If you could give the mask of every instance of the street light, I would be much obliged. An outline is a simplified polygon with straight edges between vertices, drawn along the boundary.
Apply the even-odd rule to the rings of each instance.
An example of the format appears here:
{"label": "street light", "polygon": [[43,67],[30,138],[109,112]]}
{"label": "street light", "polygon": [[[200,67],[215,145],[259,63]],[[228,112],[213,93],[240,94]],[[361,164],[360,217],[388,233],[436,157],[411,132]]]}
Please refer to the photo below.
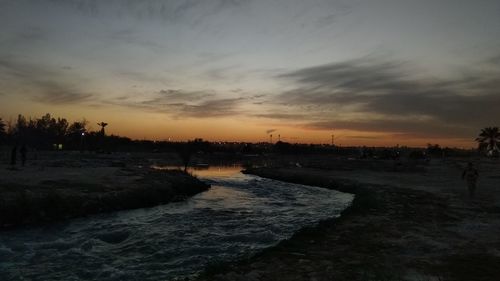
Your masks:
{"label": "street light", "polygon": [[84,142],[85,132],[83,132],[81,133],[80,146],[80,152],[83,152],[83,146]]}

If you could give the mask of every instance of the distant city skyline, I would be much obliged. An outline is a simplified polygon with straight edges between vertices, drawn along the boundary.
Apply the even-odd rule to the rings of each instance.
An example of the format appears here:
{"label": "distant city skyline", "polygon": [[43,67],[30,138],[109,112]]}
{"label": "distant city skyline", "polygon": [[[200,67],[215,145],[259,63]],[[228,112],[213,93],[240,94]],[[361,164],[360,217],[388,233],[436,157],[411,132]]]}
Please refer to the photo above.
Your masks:
{"label": "distant city skyline", "polygon": [[49,113],[75,121],[87,118],[97,131],[97,121],[109,123],[106,132],[138,139],[179,140],[201,138],[213,141],[268,141],[271,133],[285,141],[309,143],[331,143],[333,133],[337,144],[378,146],[397,145],[424,146],[428,143],[462,147],[476,147],[474,139],[483,127],[500,125],[500,2],[492,0],[473,1],[457,0],[430,1],[360,0],[349,1],[327,0],[300,1],[296,0],[205,0],[156,0],[134,1],[110,0],[0,0],[0,117],[4,120],[15,119],[18,114],[36,117]]}

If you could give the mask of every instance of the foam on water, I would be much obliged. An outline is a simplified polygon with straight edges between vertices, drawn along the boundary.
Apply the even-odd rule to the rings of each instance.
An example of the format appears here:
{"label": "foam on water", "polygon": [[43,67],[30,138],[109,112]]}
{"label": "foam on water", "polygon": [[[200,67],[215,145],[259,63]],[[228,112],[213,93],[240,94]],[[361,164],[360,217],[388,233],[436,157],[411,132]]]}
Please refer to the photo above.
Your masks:
{"label": "foam on water", "polygon": [[0,232],[0,276],[5,280],[169,280],[193,275],[203,269],[207,264],[230,260],[259,251],[289,237],[298,229],[338,215],[352,201],[352,195],[314,187],[285,183],[242,174],[234,170],[230,172],[217,168],[221,173],[203,171],[198,176],[212,185],[211,189],[188,200],[150,208],[104,214],[41,227],[36,227]]}

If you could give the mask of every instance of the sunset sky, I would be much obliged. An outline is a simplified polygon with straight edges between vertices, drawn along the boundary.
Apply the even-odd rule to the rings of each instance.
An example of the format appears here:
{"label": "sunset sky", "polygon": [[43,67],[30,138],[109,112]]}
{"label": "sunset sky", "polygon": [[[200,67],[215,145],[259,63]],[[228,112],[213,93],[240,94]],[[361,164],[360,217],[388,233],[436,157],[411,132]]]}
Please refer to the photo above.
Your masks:
{"label": "sunset sky", "polygon": [[15,119],[18,113],[35,117],[48,113],[75,121],[86,117],[94,131],[100,121],[109,122],[108,132],[136,138],[184,140],[199,137],[210,140],[267,141],[269,133],[291,142],[330,143],[332,133],[339,145],[411,145],[422,146],[431,143],[471,148],[480,129],[487,126],[500,126],[500,0],[414,0],[355,0],[347,1],[325,0],[158,0],[0,0],[0,117],[6,120]]}

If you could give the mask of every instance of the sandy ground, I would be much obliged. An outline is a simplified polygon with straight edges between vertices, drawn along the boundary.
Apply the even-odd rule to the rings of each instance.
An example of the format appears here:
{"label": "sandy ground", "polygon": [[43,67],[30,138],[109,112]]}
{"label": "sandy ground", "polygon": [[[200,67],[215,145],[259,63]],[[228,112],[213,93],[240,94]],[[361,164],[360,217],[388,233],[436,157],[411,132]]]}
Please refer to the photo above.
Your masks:
{"label": "sandy ground", "polygon": [[[330,177],[336,178],[353,179],[359,182],[364,183],[387,185],[391,185],[404,188],[420,190],[447,196],[460,198],[462,203],[472,203],[468,199],[466,184],[461,178],[462,171],[468,162],[468,159],[450,159],[442,160],[438,159],[432,161],[425,167],[425,171],[412,173],[401,173],[364,170],[336,171],[334,170],[328,171]],[[481,159],[473,161],[480,174],[476,198],[473,202],[482,206],[491,207],[500,207],[500,159]]]}
{"label": "sandy ground", "polygon": [[408,173],[376,171],[364,169],[334,170],[299,168],[264,168],[252,170],[252,173],[277,179],[320,186],[357,193],[355,203],[337,220],[327,221],[316,227],[303,230],[290,239],[252,258],[218,268],[209,268],[202,280],[395,280],[425,281],[430,280],[500,280],[500,162],[484,158],[476,162],[480,175],[476,200],[467,198],[466,185],[461,179],[461,171],[467,160],[455,159],[433,161],[419,172]]}

